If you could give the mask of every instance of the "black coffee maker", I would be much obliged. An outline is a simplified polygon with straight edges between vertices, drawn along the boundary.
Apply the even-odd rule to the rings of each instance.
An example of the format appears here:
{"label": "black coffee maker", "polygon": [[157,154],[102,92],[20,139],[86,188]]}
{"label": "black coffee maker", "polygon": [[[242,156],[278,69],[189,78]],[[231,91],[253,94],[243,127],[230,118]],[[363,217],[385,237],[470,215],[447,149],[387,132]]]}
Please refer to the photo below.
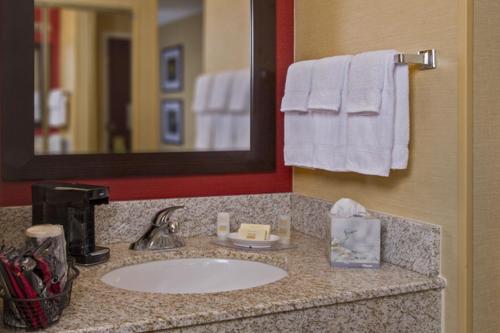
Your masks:
{"label": "black coffee maker", "polygon": [[39,183],[32,185],[32,193],[33,225],[44,224],[58,224],[63,226],[69,254],[75,258],[77,264],[84,265],[93,265],[105,262],[109,259],[110,252],[108,248],[97,246],[95,244],[95,232],[94,209],[96,205],[109,204],[109,192],[107,187],[80,184],[58,183]]}

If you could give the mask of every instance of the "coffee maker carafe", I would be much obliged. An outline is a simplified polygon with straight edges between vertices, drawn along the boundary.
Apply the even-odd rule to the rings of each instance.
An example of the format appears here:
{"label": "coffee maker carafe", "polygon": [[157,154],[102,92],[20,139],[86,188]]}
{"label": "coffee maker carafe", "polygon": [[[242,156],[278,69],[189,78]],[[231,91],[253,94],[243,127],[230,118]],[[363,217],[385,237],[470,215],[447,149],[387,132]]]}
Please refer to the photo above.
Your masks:
{"label": "coffee maker carafe", "polygon": [[44,224],[58,224],[63,226],[67,245],[70,255],[74,257],[77,264],[84,265],[95,265],[109,260],[109,248],[101,247],[95,245],[95,205],[109,204],[109,192],[107,187],[80,184],[58,183],[39,183],[32,185],[32,193],[33,225]]}

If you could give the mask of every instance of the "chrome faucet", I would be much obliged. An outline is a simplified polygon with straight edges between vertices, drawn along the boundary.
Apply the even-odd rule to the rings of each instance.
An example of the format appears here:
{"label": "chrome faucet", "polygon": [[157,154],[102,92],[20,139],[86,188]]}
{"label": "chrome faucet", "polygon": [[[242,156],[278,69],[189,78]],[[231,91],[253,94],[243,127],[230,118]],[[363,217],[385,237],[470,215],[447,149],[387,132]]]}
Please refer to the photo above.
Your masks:
{"label": "chrome faucet", "polygon": [[153,219],[151,224],[148,229],[138,240],[131,244],[129,248],[132,250],[141,251],[152,250],[150,251],[159,250],[164,250],[178,248],[184,246],[184,241],[176,235],[179,227],[177,222],[170,221],[170,217],[176,210],[185,208],[182,206],[174,206],[162,210],[157,213]]}

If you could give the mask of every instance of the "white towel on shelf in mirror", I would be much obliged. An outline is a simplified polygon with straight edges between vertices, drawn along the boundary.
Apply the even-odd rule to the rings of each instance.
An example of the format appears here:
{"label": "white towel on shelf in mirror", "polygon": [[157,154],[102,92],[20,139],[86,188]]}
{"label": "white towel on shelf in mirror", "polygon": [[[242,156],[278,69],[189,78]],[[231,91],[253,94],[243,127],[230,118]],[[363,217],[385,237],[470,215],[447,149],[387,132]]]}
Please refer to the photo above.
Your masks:
{"label": "white towel on shelf in mirror", "polygon": [[68,100],[66,95],[64,91],[60,89],[54,89],[50,91],[48,99],[49,121],[49,127],[61,127],[67,125],[67,106]]}
{"label": "white towel on shelf in mirror", "polygon": [[250,113],[251,97],[251,77],[249,69],[245,69],[234,72],[233,78],[230,90],[229,105],[229,112],[236,113]]}
{"label": "white towel on shelf in mirror", "polygon": [[35,90],[34,93],[34,119],[35,123],[38,123],[42,121],[41,97],[39,91]]}
{"label": "white towel on shelf in mirror", "polygon": [[215,120],[214,129],[214,149],[219,151],[228,150],[232,150],[234,145],[233,138],[233,114],[229,113],[221,113],[214,116],[214,122]]}
{"label": "white towel on shelf in mirror", "polygon": [[205,113],[208,109],[208,100],[210,96],[212,86],[212,82],[213,78],[210,74],[205,74],[197,77],[195,85],[194,98],[193,97],[192,109],[194,113]]}
{"label": "white towel on shelf in mirror", "polygon": [[250,113],[238,113],[236,114],[232,114],[233,140],[233,148],[236,150],[250,150],[251,132],[251,120]]}
{"label": "white towel on shelf in mirror", "polygon": [[231,86],[234,74],[234,72],[227,71],[216,74],[214,74],[210,94],[208,100],[208,112],[227,112],[229,103],[229,98]]}
{"label": "white towel on shelf in mirror", "polygon": [[213,149],[213,143],[214,121],[215,115],[208,112],[208,103],[211,96],[213,80],[213,76],[209,74],[204,74],[197,77],[195,85],[195,91],[192,106],[192,110],[195,114],[196,133],[195,134],[195,150],[206,151]]}
{"label": "white towel on shelf in mirror", "polygon": [[196,113],[195,116],[196,129],[195,140],[195,149],[197,150],[204,151],[211,150],[213,146],[214,119],[216,115],[207,113]]}

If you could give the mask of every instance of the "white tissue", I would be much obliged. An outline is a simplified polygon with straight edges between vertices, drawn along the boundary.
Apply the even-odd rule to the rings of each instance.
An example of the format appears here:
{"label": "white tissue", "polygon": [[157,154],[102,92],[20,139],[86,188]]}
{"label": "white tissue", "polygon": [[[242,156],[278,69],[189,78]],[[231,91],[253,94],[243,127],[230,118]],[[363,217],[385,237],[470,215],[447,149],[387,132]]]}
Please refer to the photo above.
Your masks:
{"label": "white tissue", "polygon": [[351,217],[357,215],[362,215],[366,214],[366,210],[364,206],[357,202],[351,199],[347,198],[342,198],[335,203],[331,209],[330,213],[335,216],[345,218]]}

